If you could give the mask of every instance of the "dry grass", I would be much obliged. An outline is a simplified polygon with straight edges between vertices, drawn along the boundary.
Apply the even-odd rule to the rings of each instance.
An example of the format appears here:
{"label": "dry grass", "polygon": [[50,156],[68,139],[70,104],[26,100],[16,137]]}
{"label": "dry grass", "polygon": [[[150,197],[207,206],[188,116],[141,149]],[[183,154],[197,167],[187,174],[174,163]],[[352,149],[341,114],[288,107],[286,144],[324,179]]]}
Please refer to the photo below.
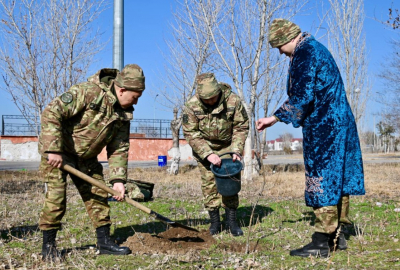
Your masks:
{"label": "dry grass", "polygon": [[[292,166],[285,168],[269,167],[265,168],[266,176],[266,184],[260,199],[261,211],[272,210],[264,216],[263,223],[256,223],[254,227],[254,237],[263,241],[265,246],[269,248],[269,253],[258,255],[257,261],[273,265],[262,269],[271,269],[283,262],[282,269],[307,269],[307,266],[296,266],[300,262],[307,265],[307,261],[285,257],[285,261],[279,261],[280,256],[287,256],[289,249],[305,244],[309,239],[309,222],[306,208],[301,202],[304,196],[304,169],[300,166]],[[37,227],[38,216],[42,206],[44,197],[43,185],[37,172],[31,171],[6,172],[0,170],[0,269],[12,268],[17,269],[26,264],[32,269],[55,269],[41,263],[39,259],[41,235]],[[356,260],[349,269],[374,269],[375,260],[370,263],[365,259],[374,260],[374,254],[387,257],[383,268],[398,265],[395,255],[386,256],[390,247],[386,247],[384,255],[379,247],[389,241],[396,244],[400,233],[397,227],[386,221],[393,219],[393,208],[400,208],[400,164],[369,164],[365,167],[365,182],[367,194],[353,201],[353,207],[357,207],[353,214],[356,223],[364,232],[353,239],[351,260]],[[179,175],[170,175],[162,168],[142,169],[129,169],[129,178],[155,183],[154,200],[149,207],[156,207],[166,213],[162,207],[173,208],[186,207],[185,213],[189,212],[193,214],[200,211],[190,211],[194,205],[201,210],[201,181],[198,169],[188,166],[183,166]],[[58,240],[61,246],[70,248],[95,243],[93,230],[75,186],[71,183],[68,187],[68,208],[66,217],[64,218],[63,231]],[[70,264],[64,269],[130,269],[130,268],[109,267],[115,265],[114,258],[95,256],[93,249],[83,250],[76,249],[70,253]],[[120,220],[125,224],[145,224],[152,225],[150,218],[125,204],[113,205],[113,219],[117,225]],[[248,210],[249,201],[253,203],[263,184],[263,177],[256,177],[252,183],[242,183],[241,200]],[[374,208],[377,201],[381,202],[390,201],[394,202],[382,207],[381,216],[377,217],[377,212]],[[133,261],[142,259],[139,257],[128,257]],[[175,220],[187,218],[171,216]],[[178,203],[187,200],[183,206]],[[142,264],[149,263],[143,258]],[[322,262],[316,259],[317,266]],[[321,269],[330,269],[323,265]],[[384,232],[389,236],[379,235]],[[365,203],[369,198],[375,199]],[[393,224],[399,222],[398,217]],[[358,253],[365,257],[358,257]],[[359,262],[363,265],[358,267]],[[123,264],[120,260],[118,264]]]}
{"label": "dry grass", "polygon": [[[171,175],[166,173],[164,169],[129,169],[129,178],[152,182],[156,184],[154,192],[155,197],[180,198],[197,197],[201,197],[201,181],[199,171],[195,168],[188,166],[183,166],[179,175]],[[262,196],[264,199],[280,201],[280,200],[297,199],[303,198],[305,181],[304,170],[302,166],[295,165],[284,168],[266,167],[265,171],[266,177],[266,184]],[[364,166],[365,174],[365,179],[366,197],[380,197],[388,199],[400,198],[400,164],[394,163],[389,164],[367,164]],[[256,176],[252,183],[242,182],[242,189],[240,193],[240,197],[250,199],[260,192],[263,182],[263,176]]]}

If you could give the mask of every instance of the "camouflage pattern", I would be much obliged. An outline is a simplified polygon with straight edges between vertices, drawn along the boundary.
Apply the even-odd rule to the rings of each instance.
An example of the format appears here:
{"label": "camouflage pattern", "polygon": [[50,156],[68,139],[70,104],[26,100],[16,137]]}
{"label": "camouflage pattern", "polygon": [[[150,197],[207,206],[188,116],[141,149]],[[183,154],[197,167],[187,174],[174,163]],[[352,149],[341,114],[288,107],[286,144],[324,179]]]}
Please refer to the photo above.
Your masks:
{"label": "camouflage pattern", "polygon": [[196,79],[197,86],[196,91],[196,93],[200,99],[209,99],[216,96],[217,95],[221,92],[220,86],[216,79],[215,78],[214,74],[210,73],[205,73],[197,76]]}
{"label": "camouflage pattern", "polygon": [[[67,179],[68,173],[52,166],[47,164],[47,160],[43,157],[40,164],[40,170],[43,181],[47,183],[48,190],[46,194],[43,208],[40,214],[39,223],[39,230],[61,229],[61,222],[66,210],[66,195]],[[111,223],[109,214],[110,210],[107,200],[108,193],[73,175],[70,175],[72,181],[78,189],[90,218],[93,224],[94,229]],[[103,174],[103,168],[96,158],[88,159],[82,159],[69,155],[63,155],[64,162],[99,181],[104,183]]]}
{"label": "camouflage pattern", "polygon": [[[125,196],[126,196],[136,201],[143,202],[143,201],[147,201],[151,199],[153,195],[154,184],[152,183],[136,180],[128,179],[126,183],[125,184]],[[105,184],[111,188],[112,188],[112,184],[108,182]]]}
{"label": "camouflage pattern", "polygon": [[249,130],[249,120],[246,111],[241,102],[240,97],[232,92],[230,86],[224,83],[220,83],[222,93],[219,102],[216,106],[208,107],[195,95],[185,104],[182,123],[184,136],[195,153],[199,156],[200,160],[204,160],[209,155],[228,146],[230,151],[241,154],[244,148],[244,144]]}
{"label": "camouflage pattern", "polygon": [[116,75],[115,81],[116,85],[127,90],[135,91],[140,92],[144,90],[145,88],[145,77],[143,71],[138,65],[134,64],[130,64],[125,66],[121,72]]}
{"label": "camouflage pattern", "polygon": [[217,191],[214,176],[210,169],[211,163],[206,159],[209,155],[214,153],[219,155],[225,152],[234,152],[242,154],[245,141],[249,131],[249,120],[246,111],[241,102],[240,97],[233,93],[230,86],[224,83],[219,83],[221,91],[221,97],[218,104],[209,107],[202,103],[197,95],[194,96],[186,103],[183,118],[183,129],[184,135],[189,144],[192,148],[200,170],[202,182],[202,189],[205,208],[211,211],[221,206],[236,209],[239,203],[238,195],[227,197],[221,196]]}
{"label": "camouflage pattern", "polygon": [[[133,117],[133,107],[126,109],[122,109],[115,94],[114,86],[114,80],[119,73],[117,69],[103,69],[90,77],[87,82],[72,86],[68,91],[52,101],[45,109],[41,117],[41,133],[39,139],[39,152],[43,157],[50,153],[59,153],[63,155],[63,162],[104,183],[103,174],[103,168],[97,159],[98,154],[106,147],[109,165],[109,179],[110,183],[119,182],[126,183],[129,142],[130,121]],[[42,158],[40,169],[44,182],[48,183],[48,189],[39,221],[40,230],[58,229],[61,225],[61,220],[65,213],[66,207],[66,181],[68,173],[48,165],[46,159]],[[74,176],[69,175],[76,186],[85,204],[86,209],[92,221],[95,228],[111,223],[109,215],[109,207],[107,199],[108,193]]]}
{"label": "camouflage pattern", "polygon": [[[211,211],[220,208],[221,206],[225,208],[226,207],[233,209],[237,209],[239,205],[239,197],[237,194],[233,196],[223,196],[218,193],[214,176],[210,168],[211,163],[207,160],[201,160],[196,154],[194,156],[198,162],[198,166],[200,171],[201,177],[202,182],[201,187],[203,195],[203,202],[206,210]],[[229,147],[228,147],[214,153],[219,155],[225,152],[230,152]]]}
{"label": "camouflage pattern", "polygon": [[273,48],[279,47],[286,44],[298,36],[301,32],[301,30],[299,26],[285,19],[274,19],[272,23],[269,28],[269,35],[268,39],[271,46]]}
{"label": "camouflage pattern", "polygon": [[315,231],[318,232],[330,234],[335,232],[336,229],[342,224],[352,224],[348,216],[349,212],[349,196],[343,196],[340,200],[338,205],[322,207],[318,208],[314,208],[314,213],[316,217],[315,224]]}
{"label": "camouflage pattern", "polygon": [[129,144],[130,121],[133,117],[133,107],[124,110],[118,104],[118,100],[114,93],[113,80],[119,72],[115,69],[102,69],[93,76],[90,77],[87,82],[75,85],[70,88],[68,92],[53,100],[44,110],[41,119],[41,133],[39,139],[39,152],[42,156],[47,153],[64,153],[76,156],[81,159],[89,159],[97,157],[104,147],[107,147],[108,159],[110,171],[110,181],[117,180],[125,183],[127,176],[127,167]]}

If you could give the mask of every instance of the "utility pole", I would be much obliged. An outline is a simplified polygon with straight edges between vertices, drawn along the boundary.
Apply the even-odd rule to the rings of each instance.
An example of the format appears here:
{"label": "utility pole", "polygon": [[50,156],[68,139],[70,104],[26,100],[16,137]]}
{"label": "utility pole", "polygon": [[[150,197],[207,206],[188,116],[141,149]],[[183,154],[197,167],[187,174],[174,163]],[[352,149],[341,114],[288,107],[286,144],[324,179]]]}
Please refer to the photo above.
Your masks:
{"label": "utility pole", "polygon": [[124,65],[124,0],[114,0],[114,15],[113,38],[113,67],[121,71]]}

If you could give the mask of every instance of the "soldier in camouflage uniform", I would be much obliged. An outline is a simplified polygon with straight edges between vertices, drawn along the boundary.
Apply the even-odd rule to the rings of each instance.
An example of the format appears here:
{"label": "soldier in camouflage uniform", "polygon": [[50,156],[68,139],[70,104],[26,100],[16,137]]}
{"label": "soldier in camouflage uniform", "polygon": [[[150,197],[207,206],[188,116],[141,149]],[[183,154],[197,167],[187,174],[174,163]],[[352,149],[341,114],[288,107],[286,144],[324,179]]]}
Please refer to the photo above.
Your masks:
{"label": "soldier in camouflage uniform", "polygon": [[220,195],[217,191],[214,175],[210,168],[211,163],[220,167],[221,161],[219,155],[226,152],[235,152],[232,157],[234,161],[240,160],[240,155],[243,151],[245,141],[248,134],[249,126],[248,116],[239,96],[233,93],[230,86],[224,83],[218,83],[212,73],[206,73],[200,75],[196,78],[197,82],[196,94],[185,104],[185,108],[183,116],[183,131],[186,139],[192,148],[194,156],[198,163],[201,175],[204,204],[209,213],[211,222],[210,231],[212,235],[217,234],[221,232],[221,224],[219,210],[221,206],[225,208],[227,223],[227,229],[235,236],[244,235],[236,219],[236,213],[239,203],[238,195],[226,197]]}
{"label": "soldier in camouflage uniform", "polygon": [[[39,152],[42,156],[40,167],[41,174],[48,187],[43,208],[40,214],[39,227],[43,232],[43,239],[42,254],[44,260],[54,260],[62,258],[56,248],[55,240],[57,232],[61,227],[61,222],[66,210],[66,182],[68,173],[60,169],[62,164],[67,164],[104,183],[102,165],[97,161],[97,156],[106,146],[110,172],[109,181],[113,184],[113,188],[122,195],[113,197],[119,201],[123,200],[125,191],[124,184],[127,178],[127,168],[129,144],[130,121],[133,117],[133,105],[137,103],[145,87],[145,78],[142,70],[138,65],[132,64],[124,67],[121,72],[115,69],[102,69],[85,82],[73,86],[66,92],[52,101],[44,110],[41,117],[41,133],[39,139]],[[81,196],[97,234],[97,248],[100,254],[108,254],[123,255],[131,253],[128,247],[118,247],[110,237],[110,208],[108,204],[106,192],[71,174],[70,176]]]}

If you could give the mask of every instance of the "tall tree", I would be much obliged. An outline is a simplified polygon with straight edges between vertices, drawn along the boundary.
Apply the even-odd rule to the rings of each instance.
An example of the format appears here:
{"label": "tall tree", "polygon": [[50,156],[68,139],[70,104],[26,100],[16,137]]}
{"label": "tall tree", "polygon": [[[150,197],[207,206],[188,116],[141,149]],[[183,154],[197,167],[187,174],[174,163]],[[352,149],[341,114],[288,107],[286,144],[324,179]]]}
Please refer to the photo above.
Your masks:
{"label": "tall tree", "polygon": [[[216,53],[216,64],[214,68],[222,73],[233,82],[233,85],[241,98],[242,102],[248,113],[250,121],[250,123],[254,124],[259,100],[261,96],[261,102],[269,100],[271,96],[275,96],[273,92],[267,91],[275,88],[270,87],[271,82],[277,79],[276,77],[268,77],[275,73],[271,72],[277,64],[277,58],[270,58],[267,34],[269,25],[275,17],[285,14],[285,17],[294,15],[300,8],[299,1],[291,1],[243,0],[239,1],[231,0],[229,1],[219,0],[224,7],[218,28],[212,29],[208,27]],[[252,157],[252,151],[255,147],[255,140],[251,134],[254,134],[254,126],[252,125],[252,132],[250,132],[245,144],[244,159],[245,166],[243,176],[245,180],[251,180],[253,174]],[[202,16],[207,23],[213,20],[214,14],[206,13],[204,9]],[[200,4],[206,2],[200,0]],[[275,90],[282,90],[280,87]]]}
{"label": "tall tree", "polygon": [[[400,130],[400,108],[398,105],[400,101],[400,32],[398,32],[397,38],[391,40],[390,43],[393,51],[389,52],[389,57],[386,58],[381,71],[379,75],[384,82],[385,86],[385,95],[386,99],[382,101],[387,108],[386,112],[384,116],[386,121],[390,121],[398,134]],[[399,31],[400,21],[400,14],[398,10],[391,7],[389,10],[389,20],[385,24],[397,31]]]}
{"label": "tall tree", "polygon": [[101,13],[108,6],[104,0],[49,0],[45,1],[25,0],[0,0],[0,9],[1,17],[0,30],[2,35],[0,49],[0,68],[3,81],[0,88],[10,94],[14,103],[25,118],[38,134],[41,112],[48,103],[61,93],[66,91],[70,86],[84,79],[86,75],[86,71],[92,62],[93,57],[104,47],[100,40],[101,32],[93,30],[92,25]]}
{"label": "tall tree", "polygon": [[292,154],[293,152],[291,147],[292,145],[293,134],[286,132],[284,133],[279,135],[279,137],[282,141],[282,146],[284,153],[288,154]]}
{"label": "tall tree", "polygon": [[357,124],[359,125],[361,120],[365,113],[366,104],[370,96],[370,91],[371,87],[367,74],[367,68],[368,64],[367,59],[366,41],[363,31],[364,20],[365,18],[363,1],[355,0],[328,0],[330,4],[330,11],[327,17],[327,22],[329,31],[328,38],[328,45],[338,65],[345,84],[346,93]]}
{"label": "tall tree", "polygon": [[[174,62],[169,64],[175,71],[173,80],[169,81],[176,85],[169,91],[176,91],[178,95],[169,93],[165,95],[170,98],[174,96],[174,100],[182,103],[187,99],[175,97],[189,97],[188,93],[192,94],[194,90],[194,81],[195,75],[208,71],[214,72],[219,80],[229,82],[240,96],[252,123],[258,110],[262,108],[262,113],[266,114],[275,108],[271,101],[279,102],[283,94],[275,94],[283,89],[278,83],[282,79],[281,62],[276,54],[269,54],[269,48],[267,34],[269,23],[276,17],[293,15],[300,8],[299,1],[257,0],[198,0],[192,1],[184,0],[179,15],[179,27],[174,28],[174,38],[178,45],[172,48]],[[253,136],[249,135],[246,141],[244,162],[245,161],[244,179],[248,180],[252,179],[252,162],[251,157],[252,149],[255,145]],[[259,105],[265,102],[269,105]]]}
{"label": "tall tree", "polygon": [[[168,51],[164,57],[167,62],[162,78],[165,88],[159,90],[159,94],[164,97],[158,100],[162,105],[174,111],[174,119],[171,123],[173,142],[172,157],[174,161],[171,166],[170,171],[176,174],[179,167],[180,156],[179,151],[179,130],[182,124],[182,110],[185,103],[194,93],[196,76],[202,72],[209,71],[206,63],[212,61],[211,46],[211,36],[206,32],[207,27],[201,18],[201,10],[198,1],[185,0],[182,2],[177,2],[177,8],[174,14],[174,20],[171,24],[172,38],[165,41],[168,47]],[[211,0],[204,8],[209,12],[220,12],[220,7],[213,4]],[[212,28],[219,22],[214,21],[210,23]]]}

